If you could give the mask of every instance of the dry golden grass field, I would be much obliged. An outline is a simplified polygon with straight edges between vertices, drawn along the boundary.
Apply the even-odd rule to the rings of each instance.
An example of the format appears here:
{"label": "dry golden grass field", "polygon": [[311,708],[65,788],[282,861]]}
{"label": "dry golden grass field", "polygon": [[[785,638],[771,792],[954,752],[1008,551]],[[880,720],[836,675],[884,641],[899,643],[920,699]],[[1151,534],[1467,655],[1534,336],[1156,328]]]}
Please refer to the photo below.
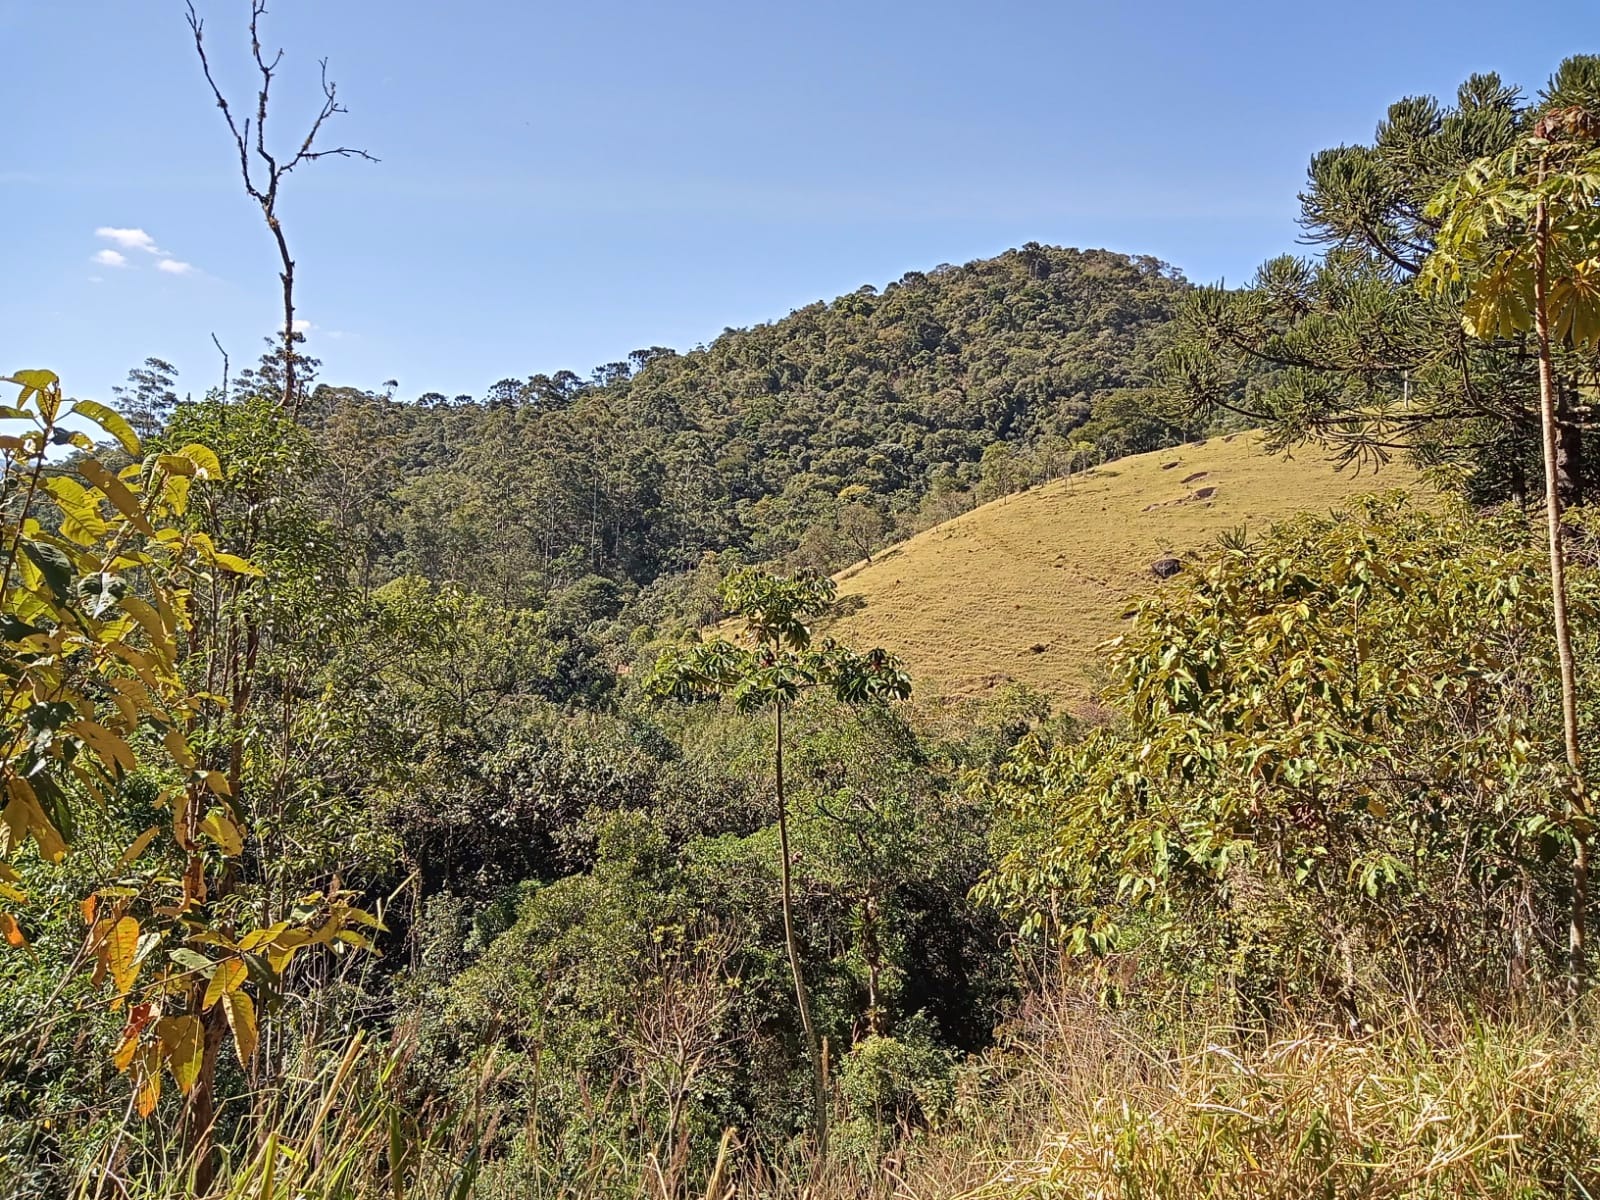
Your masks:
{"label": "dry golden grass field", "polygon": [[843,614],[825,630],[859,648],[881,645],[905,659],[921,694],[974,695],[1010,681],[1024,682],[1073,705],[1091,694],[1101,658],[1095,647],[1116,633],[1132,598],[1160,585],[1150,566],[1167,555],[1182,557],[1241,525],[1256,533],[1299,512],[1335,510],[1354,495],[1421,486],[1414,472],[1396,462],[1377,472],[1337,471],[1310,448],[1290,459],[1265,455],[1255,434],[1240,434],[1112,462],[1067,481],[1060,480],[988,504],[877,553],[870,565],[859,563],[837,575]]}

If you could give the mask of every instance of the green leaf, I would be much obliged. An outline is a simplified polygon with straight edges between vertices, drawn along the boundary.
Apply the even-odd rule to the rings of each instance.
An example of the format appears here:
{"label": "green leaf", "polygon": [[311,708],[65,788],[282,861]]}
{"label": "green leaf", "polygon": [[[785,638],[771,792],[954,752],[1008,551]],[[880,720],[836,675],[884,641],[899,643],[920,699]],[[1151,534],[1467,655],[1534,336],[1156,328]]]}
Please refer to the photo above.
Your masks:
{"label": "green leaf", "polygon": [[213,961],[193,950],[186,948],[178,948],[169,952],[168,957],[175,963],[189,971],[197,972],[209,977],[214,969]]}
{"label": "green leaf", "polygon": [[70,603],[75,599],[72,564],[66,553],[56,546],[24,538],[21,543],[22,551],[40,572],[54,595],[63,603]]}

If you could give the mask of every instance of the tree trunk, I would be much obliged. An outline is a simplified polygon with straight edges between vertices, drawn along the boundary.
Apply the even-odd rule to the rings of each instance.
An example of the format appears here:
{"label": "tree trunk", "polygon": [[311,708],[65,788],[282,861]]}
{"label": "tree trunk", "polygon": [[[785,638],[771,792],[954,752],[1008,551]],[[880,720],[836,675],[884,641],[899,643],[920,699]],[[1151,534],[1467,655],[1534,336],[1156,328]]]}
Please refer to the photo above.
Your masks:
{"label": "tree trunk", "polygon": [[[1583,503],[1583,475],[1584,471],[1582,430],[1571,418],[1571,390],[1558,384],[1555,388],[1557,431],[1557,471],[1560,496],[1564,508]],[[1541,387],[1546,364],[1541,362]]]}
{"label": "tree trunk", "polygon": [[812,1073],[813,1111],[813,1131],[819,1158],[827,1156],[828,1120],[826,1087],[819,1044],[812,1018],[808,993],[804,982],[793,917],[791,858],[783,777],[783,705],[781,701],[775,705],[775,770],[780,846],[781,905],[786,947],[795,989],[798,1008]]}
{"label": "tree trunk", "polygon": [[1573,995],[1581,995],[1586,985],[1586,923],[1589,839],[1581,753],[1578,737],[1575,667],[1568,614],[1565,553],[1562,526],[1562,492],[1559,463],[1561,449],[1549,322],[1547,264],[1548,216],[1545,202],[1541,198],[1535,212],[1534,269],[1534,320],[1538,351],[1542,439],[1545,472],[1548,546],[1552,585],[1552,606],[1560,669],[1564,744],[1571,777],[1569,807],[1575,844],[1569,926],[1569,968]]}
{"label": "tree trunk", "polygon": [[[1511,501],[1520,510],[1526,512],[1528,502],[1526,473],[1521,461],[1514,456],[1510,462],[1509,468],[1510,474],[1510,483],[1509,487]],[[1513,454],[1517,453],[1513,448]]]}
{"label": "tree trunk", "polygon": [[863,930],[861,942],[863,957],[868,968],[868,1033],[875,1036],[881,1036],[885,1033],[881,1000],[882,947],[878,932],[879,922],[879,909],[875,896],[868,894],[863,906]]}
{"label": "tree trunk", "polygon": [[217,1174],[218,1154],[214,1139],[216,1113],[215,1094],[216,1069],[226,1027],[223,1007],[219,1003],[207,1012],[201,1012],[199,1003],[204,987],[203,982],[192,989],[191,1008],[201,1017],[203,1032],[201,1065],[188,1099],[188,1148],[196,1194],[202,1196],[210,1192]]}

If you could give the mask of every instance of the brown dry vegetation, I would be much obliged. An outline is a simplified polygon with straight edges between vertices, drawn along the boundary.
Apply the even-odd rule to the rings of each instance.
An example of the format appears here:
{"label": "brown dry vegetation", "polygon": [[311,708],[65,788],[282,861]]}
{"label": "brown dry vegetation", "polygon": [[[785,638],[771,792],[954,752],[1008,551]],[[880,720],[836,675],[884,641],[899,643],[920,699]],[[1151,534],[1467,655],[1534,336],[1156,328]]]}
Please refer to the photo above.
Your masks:
{"label": "brown dry vegetation", "polygon": [[1093,686],[1100,643],[1115,634],[1131,599],[1157,585],[1150,565],[1168,555],[1182,556],[1243,525],[1256,533],[1299,512],[1333,510],[1356,494],[1417,486],[1417,473],[1397,462],[1373,472],[1339,471],[1307,449],[1292,460],[1264,454],[1255,434],[1242,434],[1124,459],[995,501],[918,535],[838,574],[842,615],[825,631],[853,645],[881,645],[903,657],[919,686],[930,692],[967,696],[1016,680],[1072,702],[1084,700]]}
{"label": "brown dry vegetation", "polygon": [[1448,1200],[1595,1196],[1600,1185],[1596,1043],[1557,1022],[1532,1016],[1497,1024],[1447,1013],[1396,1012],[1391,1027],[1358,1039],[1315,1025],[1285,1028],[1268,1040],[1174,1010],[1113,1013],[1088,998],[1048,991],[1033,995],[1008,1035],[1008,1046],[971,1071],[953,1114],[873,1171],[840,1171],[825,1187],[793,1191],[821,1200],[1293,1200],[1310,1196],[1354,1200]]}

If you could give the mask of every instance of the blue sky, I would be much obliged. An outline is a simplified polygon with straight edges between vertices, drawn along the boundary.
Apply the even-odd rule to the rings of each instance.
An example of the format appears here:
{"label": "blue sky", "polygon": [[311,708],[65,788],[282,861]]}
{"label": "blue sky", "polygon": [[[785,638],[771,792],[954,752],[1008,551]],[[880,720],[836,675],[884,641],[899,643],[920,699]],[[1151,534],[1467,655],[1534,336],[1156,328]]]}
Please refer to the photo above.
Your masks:
{"label": "blue sky", "polygon": [[[809,0],[805,3],[272,0],[266,39],[287,49],[274,116],[280,146],[301,132],[316,99],[316,60],[325,55],[350,113],[329,130],[382,162],[322,161],[289,181],[281,210],[299,267],[298,305],[326,380],[372,388],[393,377],[403,398],[430,390],[479,393],[502,376],[593,366],[655,343],[679,348],[906,271],[990,255],[1028,240],[1157,254],[1199,281],[1244,279],[1260,260],[1294,245],[1297,190],[1314,149],[1368,137],[1387,104],[1405,93],[1449,94],[1469,71],[1492,69],[1532,90],[1565,54],[1592,50],[1593,3],[1545,2],[1538,21],[1509,19],[1504,3],[1347,0],[1338,4],[1228,3]],[[220,374],[214,332],[238,364],[254,359],[278,316],[277,259],[258,213],[241,193],[228,137],[198,70],[178,0],[0,0],[0,142],[1,368],[51,366],[77,395],[101,397],[147,354],[169,358],[196,392]],[[215,68],[234,92],[250,86],[242,0],[199,0]]]}

